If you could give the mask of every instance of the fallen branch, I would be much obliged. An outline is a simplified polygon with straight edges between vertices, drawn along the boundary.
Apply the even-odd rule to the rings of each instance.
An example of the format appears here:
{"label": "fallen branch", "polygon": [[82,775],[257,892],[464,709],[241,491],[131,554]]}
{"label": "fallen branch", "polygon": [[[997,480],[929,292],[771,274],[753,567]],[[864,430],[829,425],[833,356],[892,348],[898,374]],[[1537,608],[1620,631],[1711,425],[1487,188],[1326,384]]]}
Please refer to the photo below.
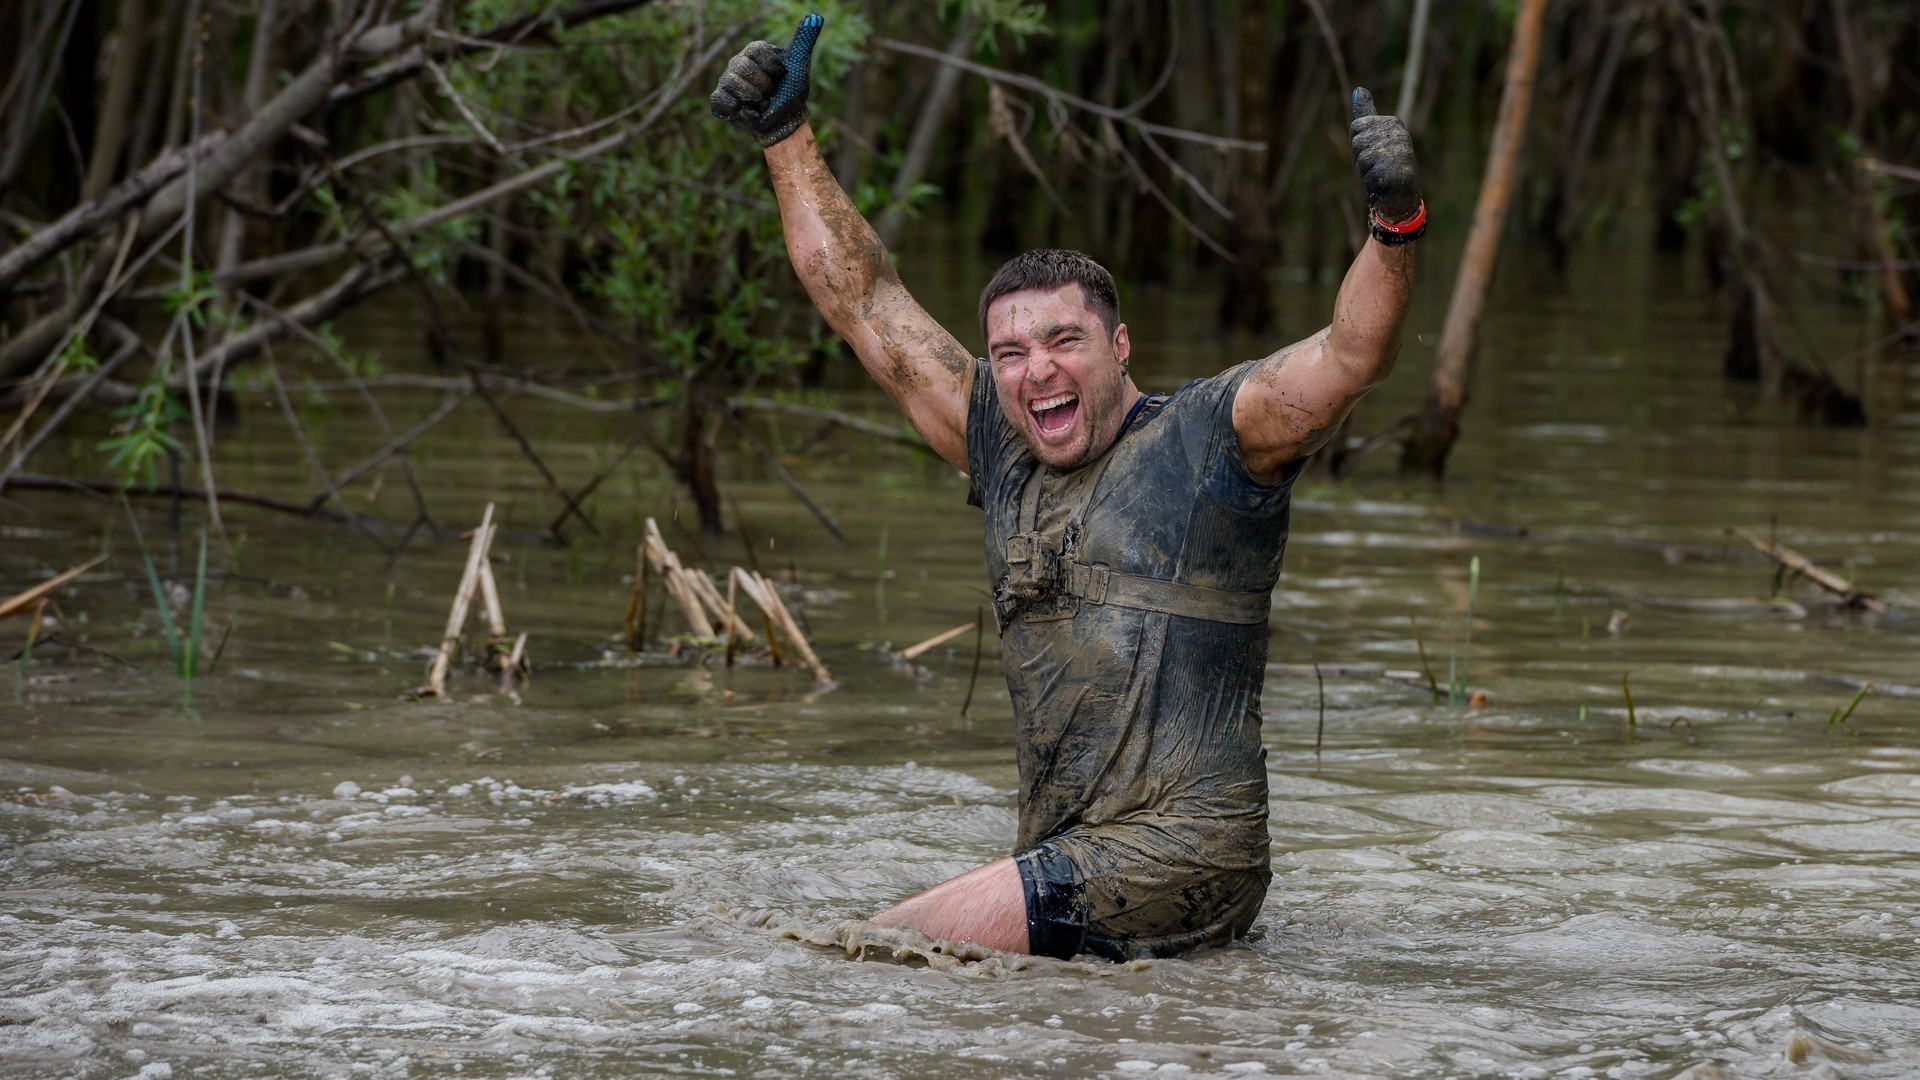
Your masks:
{"label": "fallen branch", "polygon": [[0,601],[0,619],[4,619],[21,611],[88,571],[106,561],[108,554],[101,554],[90,560],[61,573],[15,596]]}
{"label": "fallen branch", "polygon": [[349,269],[327,287],[307,297],[288,309],[274,311],[276,318],[257,321],[233,335],[219,347],[196,356],[192,365],[182,365],[182,371],[174,376],[173,383],[182,388],[189,381],[260,350],[269,342],[289,335],[289,321],[307,329],[334,317],[357,302],[398,283],[407,273],[406,268],[392,267],[374,273],[365,263]]}
{"label": "fallen branch", "polygon": [[969,631],[977,628],[977,620],[965,623],[901,650],[895,655],[904,662],[914,660],[928,651]]}
{"label": "fallen branch", "polygon": [[735,397],[726,399],[726,407],[730,410],[770,411],[821,420],[901,443],[930,454],[935,453],[920,435],[911,429],[865,419],[839,410],[755,397]]}
{"label": "fallen branch", "polygon": [[1871,595],[1855,590],[1850,582],[1818,566],[1805,556],[1772,540],[1765,539],[1737,526],[1728,526],[1725,532],[1748,543],[1787,570],[1803,577],[1820,587],[1840,597],[1842,607],[1879,613],[1889,610],[1888,605]]}
{"label": "fallen branch", "polygon": [[[208,493],[202,488],[189,485],[163,484],[127,488],[122,481],[98,478],[70,478],[31,473],[19,473],[8,482],[11,487],[44,490],[74,490],[104,495],[125,494],[129,496],[206,499]],[[224,487],[216,489],[215,495],[221,500],[256,506],[308,518],[347,525],[352,519],[343,513],[322,509],[316,510],[306,503]]]}
{"label": "fallen branch", "polygon": [[323,490],[313,498],[310,505],[317,510],[336,493],[368,471],[406,448],[466,400],[469,390],[464,386],[450,394],[433,410],[405,432],[396,436],[386,445],[329,480]]}

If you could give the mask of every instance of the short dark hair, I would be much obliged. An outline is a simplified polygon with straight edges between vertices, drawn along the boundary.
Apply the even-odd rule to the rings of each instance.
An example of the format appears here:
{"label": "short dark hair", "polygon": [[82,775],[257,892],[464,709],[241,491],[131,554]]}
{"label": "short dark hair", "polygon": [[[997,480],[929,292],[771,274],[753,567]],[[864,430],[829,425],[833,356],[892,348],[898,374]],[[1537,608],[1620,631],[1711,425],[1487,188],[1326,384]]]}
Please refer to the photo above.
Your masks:
{"label": "short dark hair", "polygon": [[1036,249],[1010,259],[997,270],[982,292],[979,303],[979,318],[984,342],[987,337],[987,313],[992,302],[1001,296],[1020,291],[1056,289],[1071,283],[1080,285],[1086,305],[1101,319],[1105,332],[1111,337],[1118,325],[1117,293],[1113,277],[1103,266],[1081,252],[1063,249]]}

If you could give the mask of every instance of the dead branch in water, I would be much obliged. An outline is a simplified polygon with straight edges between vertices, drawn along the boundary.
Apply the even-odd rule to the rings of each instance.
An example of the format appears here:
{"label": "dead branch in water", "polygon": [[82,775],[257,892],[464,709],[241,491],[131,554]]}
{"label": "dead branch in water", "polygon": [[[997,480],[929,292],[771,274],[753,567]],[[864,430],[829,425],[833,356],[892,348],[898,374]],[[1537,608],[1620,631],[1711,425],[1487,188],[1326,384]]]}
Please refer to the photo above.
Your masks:
{"label": "dead branch in water", "polygon": [[106,561],[108,555],[103,554],[61,573],[17,595],[0,601],[0,619],[4,619],[21,611],[88,571]]}
{"label": "dead branch in water", "polygon": [[1737,526],[1730,526],[1725,530],[1728,534],[1743,540],[1776,562],[1787,571],[1803,577],[1825,590],[1839,596],[1843,607],[1877,613],[1889,611],[1888,605],[1873,596],[1854,589],[1850,582],[1818,566],[1805,556],[1773,540],[1765,539]]}
{"label": "dead branch in water", "polygon": [[921,642],[901,650],[895,656],[904,661],[912,661],[932,649],[976,628],[978,624],[977,620],[973,620],[938,634]]}

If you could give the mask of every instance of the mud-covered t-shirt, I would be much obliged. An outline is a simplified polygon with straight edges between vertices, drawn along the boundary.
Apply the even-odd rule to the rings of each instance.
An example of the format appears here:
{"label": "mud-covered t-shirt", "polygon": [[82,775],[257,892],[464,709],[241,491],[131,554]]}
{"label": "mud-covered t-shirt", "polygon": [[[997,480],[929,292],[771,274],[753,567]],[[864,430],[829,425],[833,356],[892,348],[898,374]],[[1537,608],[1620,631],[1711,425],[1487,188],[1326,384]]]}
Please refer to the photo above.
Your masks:
{"label": "mud-covered t-shirt", "polygon": [[[1003,589],[995,592],[1003,639],[1003,663],[1015,713],[1020,789],[1017,853],[1067,833],[1098,837],[1106,859],[1145,859],[1195,870],[1267,870],[1267,782],[1260,736],[1260,696],[1267,655],[1266,622],[1233,624],[1057,595],[1036,603],[1010,600]],[[969,502],[985,511],[985,547],[990,582],[1007,581],[1009,538],[1036,529],[1066,536],[1068,559],[1133,575],[1229,592],[1270,594],[1278,576],[1288,528],[1289,491],[1297,465],[1271,486],[1255,482],[1245,463],[1232,422],[1233,399],[1252,362],[1142,402],[1106,455],[1065,473],[1040,464],[1001,410],[988,361],[977,361],[968,414]]]}

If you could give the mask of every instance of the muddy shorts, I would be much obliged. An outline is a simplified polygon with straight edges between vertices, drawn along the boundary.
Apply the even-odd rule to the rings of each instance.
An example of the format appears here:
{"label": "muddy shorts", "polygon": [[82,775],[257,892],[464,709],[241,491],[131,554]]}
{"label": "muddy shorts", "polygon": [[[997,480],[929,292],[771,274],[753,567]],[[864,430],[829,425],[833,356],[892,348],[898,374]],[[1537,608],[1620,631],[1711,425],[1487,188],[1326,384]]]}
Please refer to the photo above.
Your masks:
{"label": "muddy shorts", "polygon": [[1202,947],[1223,945],[1245,933],[1262,907],[1270,879],[1270,872],[1180,867],[1111,859],[1084,835],[1067,835],[1019,854],[1015,859],[1024,889],[1030,953],[1064,959],[1084,953],[1115,961],[1180,955]]}

